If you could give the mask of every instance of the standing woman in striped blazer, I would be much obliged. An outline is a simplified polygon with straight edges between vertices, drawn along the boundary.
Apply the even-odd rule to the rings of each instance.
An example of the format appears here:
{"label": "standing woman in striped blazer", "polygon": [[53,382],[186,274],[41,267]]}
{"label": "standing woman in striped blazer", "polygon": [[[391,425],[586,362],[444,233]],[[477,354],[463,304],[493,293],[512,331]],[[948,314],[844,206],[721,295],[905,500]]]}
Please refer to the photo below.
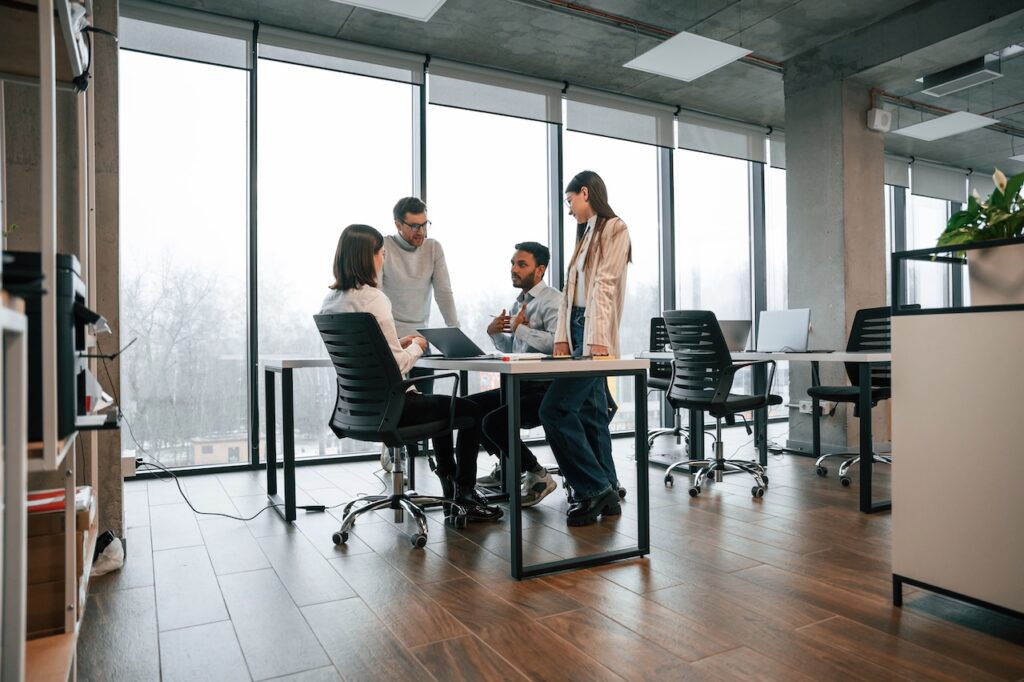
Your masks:
{"label": "standing woman in striped blazer", "polygon": [[[625,297],[627,264],[631,261],[631,244],[627,226],[609,206],[606,186],[600,176],[592,171],[583,171],[575,176],[566,187],[565,200],[578,225],[576,246],[567,272],[564,295],[554,339],[554,355],[593,356],[617,356],[619,352],[619,329]],[[591,525],[602,515],[609,516],[621,514],[618,492],[619,484],[612,457],[606,377],[578,379],[560,379],[553,381],[542,402],[540,416],[550,445],[563,475],[573,488],[575,500],[567,512],[567,526]]]}

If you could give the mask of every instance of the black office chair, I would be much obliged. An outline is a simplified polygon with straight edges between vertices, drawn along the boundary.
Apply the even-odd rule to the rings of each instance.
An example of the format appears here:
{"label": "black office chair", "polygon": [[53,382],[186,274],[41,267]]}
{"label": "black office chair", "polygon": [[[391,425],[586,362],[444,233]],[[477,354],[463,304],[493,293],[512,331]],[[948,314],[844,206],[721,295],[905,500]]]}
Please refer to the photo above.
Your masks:
{"label": "black office chair", "polygon": [[[709,311],[681,311],[665,311],[664,316],[674,358],[672,383],[667,398],[674,409],[697,410],[711,414],[716,420],[714,459],[684,460],[672,464],[666,472],[664,480],[667,486],[673,486],[672,470],[683,465],[689,465],[691,473],[696,465],[700,467],[694,477],[689,493],[691,497],[698,496],[705,481],[721,481],[722,472],[733,470],[746,472],[754,478],[753,497],[762,497],[770,481],[762,466],[752,461],[725,459],[721,430],[723,419],[732,419],[739,413],[783,403],[781,397],[770,393],[775,371],[775,360],[734,363],[722,332],[714,313]],[[731,394],[735,374],[741,370],[756,365],[770,365],[770,372],[764,393],[757,395]]]}
{"label": "black office chair", "polygon": [[[471,426],[469,418],[455,418],[455,402],[459,377],[457,372],[448,372],[404,381],[391,350],[374,316],[368,313],[315,314],[314,319],[337,373],[337,400],[328,425],[337,437],[372,442],[383,442],[390,450],[393,463],[391,495],[360,496],[345,506],[341,528],[332,535],[335,545],[345,544],[358,516],[379,509],[395,509],[395,522],[402,522],[406,510],[416,519],[420,531],[409,538],[415,548],[423,548],[427,540],[427,522],[421,505],[441,505],[447,507],[446,522],[456,527],[464,527],[466,523],[465,509],[450,499],[405,492],[404,447],[417,441],[449,433],[459,428]],[[455,378],[448,418],[409,426],[398,426],[404,406],[407,389],[414,384],[449,376]]]}
{"label": "black office chair", "polygon": [[[651,360],[648,372],[648,392],[655,390],[667,393],[671,387],[672,377],[672,361]],[[675,437],[678,446],[684,439],[688,442],[686,431],[683,427],[679,410],[675,409],[673,413],[673,426],[666,428],[653,428],[648,431],[648,451],[652,449],[656,438],[665,435],[671,435]],[[661,352],[666,350],[669,345],[669,340],[664,317],[653,317],[650,322],[649,348],[650,352]]]}
{"label": "black office chair", "polygon": [[[816,363],[812,363],[812,385],[807,391],[812,399],[812,432],[813,454],[816,458],[816,473],[825,478],[829,470],[822,464],[830,457],[846,457],[839,469],[839,480],[844,487],[849,486],[851,481],[847,474],[850,467],[859,462],[859,452],[840,452],[821,454],[820,431],[820,402],[824,400],[836,403],[854,403],[854,416],[859,417],[863,407],[860,403],[859,366],[855,363],[844,363],[851,386],[821,386]],[[847,346],[847,351],[889,351],[891,347],[891,308],[887,306],[858,310],[855,316]],[[868,409],[891,397],[891,367],[889,363],[871,366],[871,403]],[[873,461],[891,464],[891,457],[873,453]],[[836,411],[834,405],[829,415]]]}

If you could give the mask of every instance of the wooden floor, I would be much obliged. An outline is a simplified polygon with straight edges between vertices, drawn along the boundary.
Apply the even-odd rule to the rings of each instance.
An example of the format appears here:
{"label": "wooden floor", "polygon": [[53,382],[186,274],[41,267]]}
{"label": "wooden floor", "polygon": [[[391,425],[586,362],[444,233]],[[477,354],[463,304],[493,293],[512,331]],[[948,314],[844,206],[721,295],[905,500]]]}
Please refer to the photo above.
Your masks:
{"label": "wooden floor", "polygon": [[[764,499],[751,499],[749,479],[733,475],[691,500],[683,477],[666,490],[658,467],[650,468],[652,554],[644,559],[521,582],[509,578],[507,522],[473,525],[463,531],[446,530],[433,510],[428,548],[412,550],[405,533],[383,513],[360,520],[348,545],[336,549],[330,539],[339,522],[330,514],[301,514],[292,528],[271,510],[249,522],[192,514],[171,482],[142,481],[126,483],[128,562],[122,571],[94,581],[79,649],[79,677],[84,680],[301,680],[434,679],[441,680],[766,679],[770,680],[895,679],[1024,679],[1024,623],[910,588],[903,609],[891,608],[889,514],[865,515],[856,512],[857,490],[816,476],[810,459],[773,455],[769,464],[771,486]],[[621,518],[578,530],[566,528],[561,490],[524,514],[527,561],[539,561],[631,543],[636,531],[635,488],[632,484]],[[248,515],[265,505],[264,480],[258,473],[243,472],[181,479],[198,509]],[[331,505],[381,488],[372,462],[299,468],[301,499]],[[614,441],[622,480],[635,482],[630,440]],[[426,467],[419,470],[421,490],[437,490]],[[886,495],[887,471],[879,473],[880,493]],[[481,455],[481,471],[492,461]]]}

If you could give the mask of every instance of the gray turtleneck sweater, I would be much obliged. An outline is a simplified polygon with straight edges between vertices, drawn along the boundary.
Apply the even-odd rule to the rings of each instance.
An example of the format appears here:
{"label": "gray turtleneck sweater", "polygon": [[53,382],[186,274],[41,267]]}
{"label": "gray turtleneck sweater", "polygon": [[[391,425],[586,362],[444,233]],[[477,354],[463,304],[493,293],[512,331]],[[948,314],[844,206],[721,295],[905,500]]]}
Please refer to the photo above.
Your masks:
{"label": "gray turtleneck sweater", "polygon": [[418,328],[428,327],[431,290],[447,326],[455,327],[459,326],[451,282],[442,246],[438,241],[427,237],[419,248],[414,247],[396,233],[385,238],[386,257],[384,263],[380,288],[390,300],[397,331],[399,337],[416,333]]}

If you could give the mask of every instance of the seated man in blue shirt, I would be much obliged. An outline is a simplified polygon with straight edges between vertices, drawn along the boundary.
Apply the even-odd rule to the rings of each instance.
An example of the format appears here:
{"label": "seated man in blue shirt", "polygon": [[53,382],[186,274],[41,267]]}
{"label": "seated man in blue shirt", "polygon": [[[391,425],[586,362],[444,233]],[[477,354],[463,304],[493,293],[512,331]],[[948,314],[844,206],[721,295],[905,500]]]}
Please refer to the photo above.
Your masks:
{"label": "seated man in blue shirt", "polygon": [[[562,293],[544,283],[543,277],[551,258],[548,247],[536,242],[524,242],[515,245],[516,250],[511,261],[511,277],[513,286],[521,290],[508,313],[503,309],[486,329],[496,348],[503,352],[537,352],[551,355]],[[508,439],[507,416],[500,388],[471,395],[467,399],[477,404],[483,414],[481,440],[490,453],[506,456]],[[522,484],[522,506],[531,507],[556,489],[556,483],[524,443],[521,449],[522,470],[525,475]],[[550,382],[526,380],[521,383],[520,406],[521,422],[525,427],[540,426],[538,409]],[[477,480],[478,485],[488,488],[501,488],[499,468],[496,464],[491,474]]]}

